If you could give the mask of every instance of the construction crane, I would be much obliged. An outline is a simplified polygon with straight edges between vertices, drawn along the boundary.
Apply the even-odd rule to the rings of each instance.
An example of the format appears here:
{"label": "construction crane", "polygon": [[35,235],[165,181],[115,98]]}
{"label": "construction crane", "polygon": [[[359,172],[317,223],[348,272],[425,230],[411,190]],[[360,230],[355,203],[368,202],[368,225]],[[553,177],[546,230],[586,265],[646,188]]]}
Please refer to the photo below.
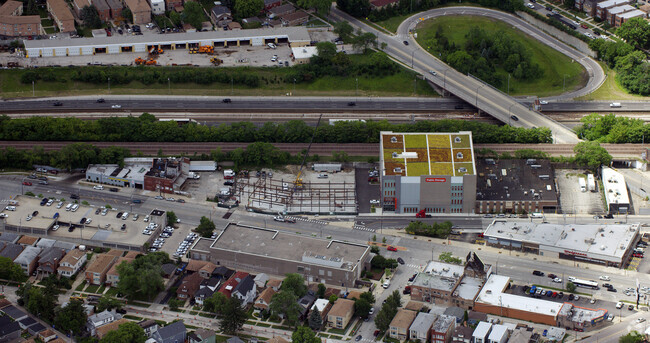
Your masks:
{"label": "construction crane", "polygon": [[309,144],[304,156],[296,178],[294,182],[294,187],[292,187],[291,193],[289,199],[288,204],[292,202],[293,195],[296,190],[302,190],[303,188],[302,172],[304,167],[311,147],[319,125],[322,118],[323,114],[320,114]]}

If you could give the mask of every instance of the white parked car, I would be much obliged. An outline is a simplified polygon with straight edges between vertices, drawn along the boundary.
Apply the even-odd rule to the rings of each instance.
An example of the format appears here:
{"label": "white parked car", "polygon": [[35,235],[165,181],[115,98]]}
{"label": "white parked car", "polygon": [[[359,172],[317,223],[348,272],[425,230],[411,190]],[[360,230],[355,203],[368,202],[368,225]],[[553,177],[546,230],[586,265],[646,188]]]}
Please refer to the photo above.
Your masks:
{"label": "white parked car", "polygon": [[94,188],[92,189],[98,190],[102,190],[105,188],[101,185],[96,185],[92,187]]}
{"label": "white parked car", "polygon": [[554,278],[552,281],[556,283],[562,283],[562,279],[560,278]]}
{"label": "white parked car", "polygon": [[617,302],[616,307],[616,309],[621,309],[623,307],[623,303],[621,302]]}
{"label": "white parked car", "polygon": [[149,222],[149,220],[150,216],[148,215],[146,215],[144,219],[144,222]]}
{"label": "white parked car", "polygon": [[526,6],[532,9],[536,8],[535,7],[532,3],[527,3]]}
{"label": "white parked car", "polygon": [[57,231],[59,229],[60,225],[57,224],[52,227],[52,231]]}
{"label": "white parked car", "polygon": [[606,275],[602,275],[598,278],[601,280],[606,281],[610,281],[610,277]]}
{"label": "white parked car", "polygon": [[376,199],[372,199],[371,201],[370,199],[370,204],[379,204],[380,202],[380,201]]}

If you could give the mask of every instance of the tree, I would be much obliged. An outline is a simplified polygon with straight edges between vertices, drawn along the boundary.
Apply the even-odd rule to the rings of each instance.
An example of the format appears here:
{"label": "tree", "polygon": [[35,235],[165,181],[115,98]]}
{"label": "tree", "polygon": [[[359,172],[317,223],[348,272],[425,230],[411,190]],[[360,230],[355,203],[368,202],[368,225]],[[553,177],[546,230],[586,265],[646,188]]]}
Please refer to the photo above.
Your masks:
{"label": "tree", "polygon": [[575,0],[563,0],[563,5],[567,8],[571,9],[573,8],[575,4]]}
{"label": "tree", "polygon": [[172,24],[176,27],[180,26],[182,22],[181,16],[179,13],[175,11],[171,11],[169,14],[169,18],[172,22]]}
{"label": "tree", "polygon": [[[167,214],[167,220],[169,225],[174,225],[177,221],[178,218],[177,217],[173,211],[167,211],[166,216]],[[194,2],[189,2],[192,3]]]}
{"label": "tree", "polygon": [[333,58],[337,53],[335,44],[330,42],[320,42],[316,44],[317,52],[317,56],[327,61],[331,61]]}
{"label": "tree", "polygon": [[337,0],[336,2],[338,8],[351,15],[358,18],[363,18],[367,17],[370,12],[370,4],[369,0]]}
{"label": "tree", "polygon": [[10,280],[20,282],[26,281],[27,277],[22,269],[19,264],[14,264],[10,258],[4,257],[0,257],[0,279]]}
{"label": "tree", "polygon": [[128,7],[124,7],[121,12],[121,16],[123,17],[126,22],[132,23],[133,21],[133,15],[131,11]]}
{"label": "tree", "polygon": [[602,165],[609,165],[612,159],[612,157],[605,148],[601,147],[599,143],[591,141],[593,142],[581,142],[577,144],[574,148],[575,158],[575,162],[582,165],[586,165],[590,169],[594,170],[598,169]]}
{"label": "tree", "polygon": [[355,299],[354,308],[354,313],[355,315],[363,318],[367,318],[372,307],[371,303],[367,302],[369,301],[363,298],[359,298],[361,299]]}
{"label": "tree", "polygon": [[462,264],[462,260],[460,258],[454,257],[453,257],[451,252],[444,252],[439,255],[439,260],[444,262],[449,263],[458,264],[458,265]]}
{"label": "tree", "polygon": [[350,43],[351,41],[352,35],[354,31],[353,27],[346,21],[340,21],[340,22],[335,23],[333,32],[339,36],[345,43]]}
{"label": "tree", "polygon": [[204,300],[204,311],[213,312],[218,314],[222,314],[224,306],[228,298],[224,294],[219,292],[215,292],[212,296]]}
{"label": "tree", "polygon": [[636,331],[632,331],[626,335],[619,337],[619,342],[622,343],[639,343],[644,341],[644,340],[643,336]]}
{"label": "tree", "polygon": [[236,297],[230,297],[226,302],[223,307],[223,316],[220,321],[220,328],[225,334],[233,335],[239,331],[243,326],[247,319],[247,315],[245,310],[241,306],[240,300]]}
{"label": "tree", "polygon": [[96,306],[96,311],[97,313],[102,312],[105,310],[120,309],[123,305],[123,303],[109,295],[102,295],[98,301],[97,305]]}
{"label": "tree", "polygon": [[216,227],[213,221],[212,221],[208,218],[204,216],[202,216],[200,220],[200,224],[199,225],[196,229],[195,231],[200,235],[203,237],[211,237],[211,236],[216,228]]}
{"label": "tree", "polygon": [[204,14],[200,4],[194,1],[190,1],[185,3],[183,12],[181,16],[183,22],[187,23],[191,25],[198,30],[202,30],[202,23],[204,18]]}
{"label": "tree", "polygon": [[646,49],[650,48],[650,23],[645,19],[641,17],[638,17],[630,19],[624,23],[616,30],[616,34],[623,39],[629,44],[642,49]]}
{"label": "tree", "polygon": [[323,323],[320,311],[319,312],[318,308],[314,308],[310,313],[309,315],[308,322],[309,327],[313,330],[318,330],[322,327]]}
{"label": "tree", "polygon": [[17,289],[16,293],[19,297],[18,302],[19,306],[22,303],[27,310],[41,319],[49,323],[52,323],[54,316],[54,311],[56,307],[56,302],[55,289],[49,288],[34,287],[32,283],[28,282]]}
{"label": "tree", "polygon": [[371,253],[377,254],[378,255],[380,254],[380,250],[378,246],[373,245],[372,247],[371,245]]}
{"label": "tree", "polygon": [[143,343],[148,339],[144,332],[144,329],[134,322],[129,322],[119,325],[118,330],[109,331],[100,341],[100,343]]}
{"label": "tree", "polygon": [[302,298],[307,292],[307,287],[304,280],[303,276],[299,274],[295,273],[288,273],[282,283],[281,290],[289,291],[293,293],[297,298]]}
{"label": "tree", "polygon": [[258,15],[262,11],[264,7],[264,0],[235,0],[234,8],[234,13],[235,17],[241,19],[250,17]]}
{"label": "tree", "polygon": [[71,332],[76,335],[81,335],[86,324],[87,316],[82,301],[74,299],[70,301],[64,308],[57,308],[54,320],[54,323],[58,330],[62,332]]}
{"label": "tree", "polygon": [[382,306],[379,312],[375,318],[375,324],[381,332],[385,332],[388,328],[392,320],[397,313],[398,309],[401,305],[401,297],[399,291],[395,290],[386,300],[386,301]]}
{"label": "tree", "polygon": [[576,285],[572,282],[567,282],[566,288],[568,292],[574,292],[576,289]]}
{"label": "tree", "polygon": [[120,276],[118,287],[119,291],[126,296],[130,300],[139,295],[144,297],[150,299],[164,289],[161,265],[170,261],[167,253],[161,252],[157,252],[139,256],[133,261],[129,262],[125,261],[116,267]]}
{"label": "tree", "polygon": [[361,50],[365,52],[367,50],[371,47],[377,47],[377,36],[372,33],[368,32],[362,33],[359,31],[356,36],[353,40],[353,48]]}
{"label": "tree", "polygon": [[330,304],[334,304],[338,298],[338,296],[334,294],[332,294],[328,299]]}
{"label": "tree", "polygon": [[84,6],[80,12],[80,16],[85,26],[90,27],[88,28],[96,29],[101,27],[101,20],[98,12],[94,5]]}
{"label": "tree", "polygon": [[317,337],[313,330],[305,326],[301,326],[296,329],[292,335],[292,343],[321,343],[321,339]]}
{"label": "tree", "polygon": [[324,298],[326,290],[326,286],[324,284],[320,283],[318,285],[317,296],[322,299],[323,298]]}
{"label": "tree", "polygon": [[269,305],[269,310],[272,314],[284,317],[291,326],[298,322],[299,317],[301,309],[300,305],[297,302],[298,298],[292,291],[282,290],[273,296]]}
{"label": "tree", "polygon": [[298,6],[304,8],[304,9],[308,9],[312,8],[316,9],[319,14],[325,15],[329,14],[329,13],[331,6],[331,0],[298,0],[297,3]]}

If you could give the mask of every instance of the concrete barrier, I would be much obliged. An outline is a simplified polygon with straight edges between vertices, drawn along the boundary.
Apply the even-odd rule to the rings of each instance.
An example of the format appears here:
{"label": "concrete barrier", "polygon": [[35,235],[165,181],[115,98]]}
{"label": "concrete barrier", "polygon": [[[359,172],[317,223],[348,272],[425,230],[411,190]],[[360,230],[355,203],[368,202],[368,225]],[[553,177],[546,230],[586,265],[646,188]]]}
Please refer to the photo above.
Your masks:
{"label": "concrete barrier", "polygon": [[595,58],[597,57],[596,52],[592,51],[589,47],[587,43],[542,21],[537,19],[525,12],[516,12],[517,15],[524,20],[534,26],[544,31],[550,35],[569,45],[583,53]]}

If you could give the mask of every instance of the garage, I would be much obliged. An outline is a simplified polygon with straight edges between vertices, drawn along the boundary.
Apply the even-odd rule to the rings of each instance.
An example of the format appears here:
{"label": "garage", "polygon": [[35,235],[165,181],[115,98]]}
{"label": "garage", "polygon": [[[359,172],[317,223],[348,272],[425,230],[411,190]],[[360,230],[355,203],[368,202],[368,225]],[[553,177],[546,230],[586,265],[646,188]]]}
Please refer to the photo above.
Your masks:
{"label": "garage", "polygon": [[134,52],[147,52],[146,45],[147,44],[137,44],[132,48],[134,48]]}
{"label": "garage", "polygon": [[83,46],[82,49],[82,55],[93,55],[94,53],[94,51],[93,46]]}
{"label": "garage", "polygon": [[54,52],[55,56],[67,56],[67,48],[65,47],[58,47],[54,49]]}
{"label": "garage", "polygon": [[251,41],[253,46],[259,46],[264,45],[264,39],[261,37],[253,37]]}
{"label": "garage", "polygon": [[68,56],[79,56],[81,53],[81,48],[76,46],[68,49]]}
{"label": "garage", "polygon": [[108,53],[112,53],[111,54],[115,53],[119,53],[120,51],[120,47],[117,45],[112,45],[108,47]]}
{"label": "garage", "polygon": [[48,48],[44,48],[46,49],[42,49],[41,54],[42,57],[50,57],[54,56],[54,49]]}

